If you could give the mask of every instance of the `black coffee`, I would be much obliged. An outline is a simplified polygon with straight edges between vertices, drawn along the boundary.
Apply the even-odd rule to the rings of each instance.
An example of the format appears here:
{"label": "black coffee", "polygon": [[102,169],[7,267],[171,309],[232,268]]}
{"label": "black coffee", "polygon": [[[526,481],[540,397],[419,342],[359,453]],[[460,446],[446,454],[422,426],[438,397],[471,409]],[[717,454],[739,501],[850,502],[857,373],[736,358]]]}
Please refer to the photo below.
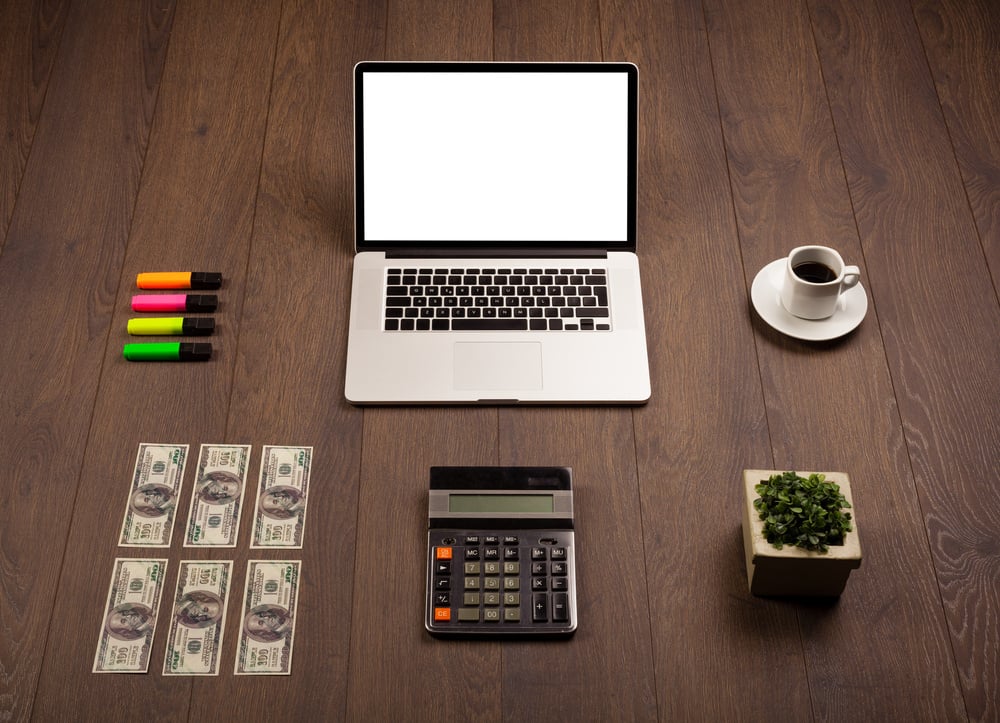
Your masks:
{"label": "black coffee", "polygon": [[836,279],[837,275],[834,271],[823,263],[812,261],[808,261],[797,264],[793,267],[794,274],[805,281],[812,283],[826,283]]}

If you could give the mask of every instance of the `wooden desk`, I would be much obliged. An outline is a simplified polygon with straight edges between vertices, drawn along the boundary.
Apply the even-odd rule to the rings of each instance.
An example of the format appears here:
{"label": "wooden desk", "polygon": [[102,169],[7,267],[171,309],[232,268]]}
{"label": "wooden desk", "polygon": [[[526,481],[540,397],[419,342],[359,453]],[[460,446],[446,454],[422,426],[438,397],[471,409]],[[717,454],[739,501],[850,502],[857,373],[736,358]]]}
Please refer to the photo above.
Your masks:
{"label": "wooden desk", "polygon": [[[1000,271],[1000,10],[991,0],[623,1],[163,2],[52,2],[0,6],[1,110],[0,235],[0,719],[382,720],[997,720],[1000,695],[1000,447],[998,275]],[[640,66],[639,232],[653,389],[652,401],[642,408],[353,408],[342,399],[352,245],[351,67],[358,59],[534,59],[626,59]],[[233,677],[237,616],[230,615],[221,675],[212,679],[163,678],[164,612],[146,675],[93,675],[90,670],[113,561],[123,502],[137,447],[140,442],[253,443],[255,465],[262,444],[313,445],[315,457],[292,676],[279,678]],[[572,641],[556,643],[443,642],[429,638],[421,623],[428,467],[435,464],[560,464],[576,471],[580,626]],[[843,470],[852,478],[865,559],[836,604],[759,599],[747,594],[739,529],[742,468]],[[759,269],[797,244],[830,242],[861,267],[871,306],[859,330],[836,342],[802,344],[770,330],[749,307],[749,286]],[[136,272],[176,268],[223,271],[215,358],[208,364],[133,364],[120,357]],[[219,551],[184,550],[175,531],[166,598],[181,558],[221,559]],[[249,554],[245,519],[234,565],[239,586]]]}

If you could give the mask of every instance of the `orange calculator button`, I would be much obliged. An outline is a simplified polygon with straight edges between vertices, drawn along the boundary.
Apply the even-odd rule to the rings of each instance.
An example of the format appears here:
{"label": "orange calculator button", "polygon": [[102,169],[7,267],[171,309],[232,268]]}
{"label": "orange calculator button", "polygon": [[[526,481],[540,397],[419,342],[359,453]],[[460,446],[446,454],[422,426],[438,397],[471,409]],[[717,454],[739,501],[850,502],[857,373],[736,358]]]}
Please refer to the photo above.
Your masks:
{"label": "orange calculator button", "polygon": [[440,607],[434,608],[434,618],[435,622],[445,622],[450,621],[451,617],[451,612],[450,608]]}
{"label": "orange calculator button", "polygon": [[453,552],[451,547],[436,547],[436,559],[441,560],[451,560],[453,556]]}

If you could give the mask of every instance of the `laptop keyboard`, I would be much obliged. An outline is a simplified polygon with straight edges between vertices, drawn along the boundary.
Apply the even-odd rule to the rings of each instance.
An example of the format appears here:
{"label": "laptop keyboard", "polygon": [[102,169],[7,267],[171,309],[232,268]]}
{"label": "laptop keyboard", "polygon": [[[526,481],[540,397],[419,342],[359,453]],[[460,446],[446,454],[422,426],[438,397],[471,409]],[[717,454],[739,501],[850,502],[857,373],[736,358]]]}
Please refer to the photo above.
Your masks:
{"label": "laptop keyboard", "polygon": [[389,268],[386,279],[384,330],[389,331],[610,331],[610,320],[607,274],[605,269],[579,268],[463,268]]}

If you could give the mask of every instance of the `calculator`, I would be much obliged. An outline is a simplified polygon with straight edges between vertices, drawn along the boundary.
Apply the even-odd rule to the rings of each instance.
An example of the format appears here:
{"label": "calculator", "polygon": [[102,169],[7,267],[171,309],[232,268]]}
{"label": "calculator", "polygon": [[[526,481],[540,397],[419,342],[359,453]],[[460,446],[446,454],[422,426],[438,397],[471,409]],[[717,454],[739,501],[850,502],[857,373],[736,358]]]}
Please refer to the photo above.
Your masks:
{"label": "calculator", "polygon": [[571,469],[567,467],[431,467],[430,474],[425,628],[437,636],[570,636],[577,628],[574,526]]}

